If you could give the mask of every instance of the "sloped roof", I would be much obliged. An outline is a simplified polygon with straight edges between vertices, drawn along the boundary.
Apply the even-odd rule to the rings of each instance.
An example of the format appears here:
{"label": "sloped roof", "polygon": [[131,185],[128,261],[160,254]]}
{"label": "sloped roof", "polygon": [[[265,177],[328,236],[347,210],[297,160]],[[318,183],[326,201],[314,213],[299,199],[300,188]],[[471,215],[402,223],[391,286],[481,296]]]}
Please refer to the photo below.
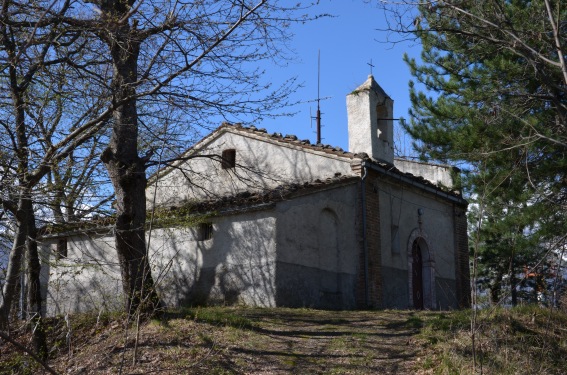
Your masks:
{"label": "sloped roof", "polygon": [[[297,136],[275,132],[270,134],[266,129],[253,126],[246,127],[241,124],[224,123],[185,152],[183,156],[187,156],[194,152],[198,152],[215,139],[225,132],[237,133],[276,144],[292,147],[319,154],[325,154],[348,160],[359,160],[361,168],[366,167],[392,178],[417,187],[446,199],[463,204],[468,204],[459,192],[449,190],[433,183],[422,177],[401,171],[393,165],[372,159],[365,153],[354,153],[346,151],[339,147],[323,144],[313,144],[308,140],[300,140]],[[192,214],[204,214],[214,212],[221,214],[227,214],[241,212],[250,209],[263,209],[267,206],[286,199],[352,183],[359,180],[362,176],[343,176],[339,174],[332,178],[301,183],[289,183],[267,190],[250,192],[250,191],[241,192],[231,196],[225,196],[215,199],[182,203],[186,208],[190,207]],[[56,225],[48,225],[40,229],[40,236],[47,237],[51,236],[55,237],[77,233],[96,231],[106,228],[111,228],[114,224],[114,217],[107,217],[67,224],[63,227]],[[375,80],[370,75],[368,80],[360,86],[357,90],[367,89],[382,90],[379,86],[374,87]],[[179,205],[159,208],[174,213],[180,209]],[[166,166],[159,171],[159,177],[164,176],[163,171],[172,167]],[[148,179],[148,186],[158,173],[157,172]],[[182,163],[187,159],[182,158],[177,162]]]}
{"label": "sloped roof", "polygon": [[371,90],[373,91],[380,96],[383,96],[387,98],[390,98],[382,88],[375,80],[373,76],[374,75],[369,75],[366,81],[354,90],[351,94],[356,93],[360,91],[364,91]]}
{"label": "sloped roof", "polygon": [[[376,171],[384,173],[390,176],[414,185],[420,185],[430,191],[436,190],[442,192],[446,197],[453,198],[457,198],[465,202],[460,192],[448,190],[448,189],[437,185],[420,176],[404,172],[394,166],[371,158],[365,153],[354,153],[343,150],[341,147],[322,144],[313,144],[308,140],[300,140],[297,136],[275,132],[270,134],[265,128],[258,128],[252,125],[248,127],[238,123],[234,124],[225,122],[212,132],[185,152],[184,156],[199,152],[211,142],[226,132],[235,133],[272,143],[289,147],[298,148],[310,152],[318,154],[324,154],[352,161],[356,159],[368,166],[373,166]],[[369,76],[368,80],[357,89],[370,89],[383,91],[375,82],[372,76]],[[164,167],[160,173],[160,177],[164,175],[163,172],[170,167]]]}
{"label": "sloped roof", "polygon": [[[154,227],[160,227],[164,222],[170,225],[175,217],[205,215],[209,214],[213,216],[224,215],[271,208],[275,203],[289,199],[347,185],[358,182],[360,178],[356,176],[343,176],[339,174],[334,177],[310,182],[284,184],[272,189],[260,191],[246,191],[229,196],[225,196],[214,199],[192,202],[183,202],[179,205],[163,207],[157,207],[157,212]],[[99,232],[103,230],[107,231],[114,226],[115,218],[112,216],[59,225],[55,224],[42,227],[39,231],[40,237],[61,237],[80,233]]]}
{"label": "sloped roof", "polygon": [[[357,176],[343,176],[338,174],[334,177],[322,180],[318,179],[310,182],[282,184],[272,189],[268,189],[261,191],[245,191],[229,196],[221,197],[217,199],[213,199],[195,202],[187,202],[183,205],[190,207],[193,212],[202,214],[207,213],[216,212],[220,214],[236,211],[241,211],[254,206],[273,203],[329,189],[354,183],[361,179]],[[184,206],[182,205],[166,207],[173,212]]]}
{"label": "sloped roof", "polygon": [[270,134],[265,128],[258,128],[252,125],[253,126],[246,127],[239,123],[233,124],[227,123],[223,123],[208,136],[191,148],[188,152],[202,148],[204,145],[208,144],[211,138],[215,138],[225,131],[237,132],[243,134],[249,135],[271,142],[276,142],[279,144],[286,144],[292,146],[297,146],[306,150],[322,152],[350,159],[357,158],[364,158],[368,156],[365,154],[356,154],[346,151],[339,147],[325,144],[312,144],[308,139],[300,140],[297,136],[275,132]]}
{"label": "sloped roof", "polygon": [[[180,157],[178,161],[173,163],[173,165],[178,165],[185,162],[191,155],[197,153],[203,149],[209,144],[226,132],[235,133],[275,144],[301,149],[311,153],[324,154],[334,157],[343,158],[347,160],[358,159],[362,160],[368,158],[367,153],[359,153],[357,154],[345,151],[341,147],[324,144],[311,144],[309,139],[300,140],[297,136],[275,132],[270,134],[265,128],[259,128],[253,126],[246,127],[239,123],[232,124],[232,123],[225,122],[184,152]],[[158,171],[148,178],[148,187],[158,174],[162,178],[172,169],[170,164],[162,168]]]}

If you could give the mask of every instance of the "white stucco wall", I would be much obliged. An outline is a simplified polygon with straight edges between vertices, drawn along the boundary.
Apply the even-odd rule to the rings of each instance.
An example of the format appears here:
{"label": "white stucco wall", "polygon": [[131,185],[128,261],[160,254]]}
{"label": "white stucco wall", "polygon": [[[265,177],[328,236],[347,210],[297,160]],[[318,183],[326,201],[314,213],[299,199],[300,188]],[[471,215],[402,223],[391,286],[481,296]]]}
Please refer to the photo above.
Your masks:
{"label": "white stucco wall", "polygon": [[448,188],[452,188],[454,185],[453,179],[451,175],[451,171],[452,167],[445,165],[432,164],[410,160],[395,158],[394,163],[395,167],[405,173],[410,173],[416,176],[420,176],[436,185],[441,185]]}
{"label": "white stucco wall", "polygon": [[[213,237],[200,242],[197,228],[182,228],[154,229],[151,234],[150,250],[149,254],[153,277],[160,295],[168,307],[198,302],[225,303],[240,303],[258,306],[274,306],[275,284],[275,219],[271,211],[258,211],[213,219]],[[122,288],[113,235],[82,236],[71,236],[68,241],[68,258],[55,260],[56,238],[45,240],[40,244],[46,261],[43,266],[43,282],[47,283],[46,298],[47,314],[51,316],[68,312],[107,310],[116,310],[122,307]]]}
{"label": "white stucco wall", "polygon": [[[271,142],[264,137],[251,134],[243,135],[225,128],[218,137],[209,141],[198,154],[201,155],[221,155],[224,149],[235,149],[237,167],[230,169],[222,169],[220,161],[205,157],[198,157],[182,163],[160,179],[158,183],[155,201],[157,205],[176,204],[187,200],[209,198],[230,195],[244,191],[258,191],[289,183],[310,181],[332,177],[337,173],[344,176],[353,175],[348,158],[343,158],[320,151],[307,150],[297,145]],[[150,208],[154,200],[155,185],[150,185],[147,190],[147,199]]]}
{"label": "white stucco wall", "polygon": [[[153,277],[160,295],[168,307],[196,303],[240,303],[249,305],[271,307],[279,305],[336,308],[355,308],[354,292],[358,263],[358,239],[355,225],[358,184],[354,181],[275,203],[271,208],[211,218],[213,233],[211,239],[201,240],[198,227],[162,228],[152,230],[150,242],[150,261]],[[54,253],[57,238],[46,239],[41,244],[46,259],[44,280],[49,286],[46,299],[48,315],[64,314],[68,312],[118,309],[122,307],[120,274],[112,234],[105,235],[80,235],[68,237],[68,258],[56,260]]]}
{"label": "white stucco wall", "polygon": [[[455,276],[455,240],[453,210],[452,204],[440,199],[421,192],[413,187],[401,187],[385,180],[375,179],[374,184],[379,195],[382,262],[386,295],[385,299],[387,308],[391,304],[410,307],[410,266],[411,260],[408,254],[411,250],[414,238],[417,233],[426,240],[428,249],[434,260],[433,269],[435,284],[429,289],[424,285],[424,293],[435,300],[433,306],[447,308],[456,303],[454,286]],[[394,240],[395,226],[398,231],[398,240]],[[420,226],[418,212],[420,208],[422,213]],[[424,280],[428,280],[429,276],[424,276]]]}
{"label": "white stucco wall", "polygon": [[105,235],[79,235],[68,238],[67,242],[68,254],[67,258],[57,259],[55,253],[57,238],[40,241],[39,246],[42,256],[42,283],[49,286],[43,289],[48,316],[63,315],[67,313],[103,310],[107,311],[120,309],[123,305],[121,277],[118,262],[114,248],[114,237],[109,233]]}
{"label": "white stucco wall", "polygon": [[212,219],[213,234],[210,240],[199,241],[198,228],[181,228],[159,229],[152,234],[151,263],[161,296],[170,307],[198,302],[221,303],[240,303],[250,305],[269,307],[274,306],[275,285],[275,235],[276,221],[272,211],[259,211]]}
{"label": "white stucco wall", "polygon": [[[350,273],[354,274],[357,270],[358,260],[353,258],[357,235],[355,227],[358,187],[357,183],[341,187],[330,189],[291,200],[280,202],[277,207],[278,227],[277,235],[278,249],[278,261],[310,267],[319,267],[324,270]],[[331,216],[328,221],[322,221],[321,216],[326,214]]]}
{"label": "white stucco wall", "polygon": [[[400,189],[386,182],[380,181],[378,185],[380,195],[381,221],[382,260],[384,266],[407,270],[408,266],[407,259],[408,240],[412,231],[419,229],[418,218],[418,208],[422,209],[423,214],[421,218],[421,232],[428,238],[428,244],[435,255],[437,274],[441,277],[455,279],[454,250],[455,242],[453,220],[453,207],[445,202],[420,194],[413,189]],[[399,229],[400,246],[398,254],[392,251],[391,225],[397,225]]]}
{"label": "white stucco wall", "polygon": [[366,81],[346,97],[348,124],[348,132],[349,152],[356,153],[366,152],[371,158],[392,164],[394,157],[393,108],[393,102],[370,74]]}
{"label": "white stucco wall", "polygon": [[358,209],[357,200],[359,184],[353,183],[346,186],[342,186],[286,201],[280,202],[277,207],[277,264],[276,268],[277,298],[278,305],[326,308],[355,308],[355,286],[358,268],[360,246],[356,223]]}

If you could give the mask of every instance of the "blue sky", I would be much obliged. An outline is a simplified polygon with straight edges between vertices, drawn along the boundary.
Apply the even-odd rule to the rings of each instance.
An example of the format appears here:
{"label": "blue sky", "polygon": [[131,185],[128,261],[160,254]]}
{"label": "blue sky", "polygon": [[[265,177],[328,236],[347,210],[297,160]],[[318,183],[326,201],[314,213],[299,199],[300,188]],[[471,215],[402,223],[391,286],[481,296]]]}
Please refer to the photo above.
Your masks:
{"label": "blue sky", "polygon": [[[292,109],[298,113],[291,117],[287,117],[274,120],[267,119],[260,127],[265,127],[270,132],[278,132],[297,135],[300,139],[310,139],[313,144],[316,139],[314,120],[311,128],[310,109],[314,117],[316,109],[316,102],[306,102],[317,98],[317,62],[318,50],[321,54],[320,97],[331,97],[321,102],[323,143],[348,149],[346,102],[346,95],[365,81],[370,73],[369,63],[372,59],[372,72],[376,80],[394,101],[394,112],[395,118],[403,117],[408,118],[408,110],[410,106],[408,84],[411,77],[407,66],[402,59],[404,52],[413,57],[419,57],[420,45],[405,43],[394,45],[385,42],[388,36],[385,32],[378,31],[379,28],[385,28],[385,14],[376,7],[376,2],[369,4],[361,0],[321,0],[313,10],[315,14],[328,13],[337,16],[332,18],[325,18],[294,27],[295,37],[290,44],[297,54],[297,61],[284,69],[278,68],[267,68],[268,77],[278,81],[290,76],[297,76],[305,86],[295,93],[293,100],[304,102]],[[405,142],[405,154],[409,152],[409,137],[401,137],[399,133],[394,140]]]}

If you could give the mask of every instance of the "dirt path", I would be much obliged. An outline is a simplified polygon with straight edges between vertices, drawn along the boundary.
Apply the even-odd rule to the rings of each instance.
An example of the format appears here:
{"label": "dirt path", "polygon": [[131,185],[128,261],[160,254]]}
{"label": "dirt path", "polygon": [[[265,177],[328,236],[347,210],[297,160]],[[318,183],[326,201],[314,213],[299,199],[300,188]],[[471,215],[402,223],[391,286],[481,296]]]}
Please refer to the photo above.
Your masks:
{"label": "dirt path", "polygon": [[[53,329],[51,338],[52,358],[49,363],[62,374],[325,374],[414,374],[412,368],[420,352],[413,335],[419,331],[412,327],[412,311],[365,311],[343,312],[297,309],[210,308],[187,310],[173,315],[161,322],[153,321],[141,327],[137,345],[135,345],[136,332],[132,329],[125,331],[120,321],[108,320],[102,323],[95,318],[76,317],[70,341],[66,341],[67,333],[64,329]],[[10,356],[11,369],[0,369],[0,373],[11,373],[18,365],[14,351],[0,350],[0,356]],[[29,370],[29,361],[22,357],[22,370]]]}
{"label": "dirt path", "polygon": [[316,311],[302,312],[292,312],[279,316],[262,315],[254,317],[263,323],[257,333],[263,336],[266,345],[252,346],[242,343],[230,350],[238,357],[244,356],[248,362],[244,372],[262,374],[312,373],[339,374],[398,374],[411,373],[412,362],[416,354],[416,349],[412,342],[412,336],[416,331],[407,327],[406,323],[410,317],[410,312],[320,312]]}
{"label": "dirt path", "polygon": [[[445,373],[476,374],[480,368],[486,374],[567,374],[567,314],[560,310],[527,305],[510,309],[485,309],[476,312],[475,351],[470,330],[470,311],[361,311],[341,312],[299,309],[217,308],[186,309],[167,313],[164,319],[143,324],[138,332],[131,323],[128,330],[123,318],[115,315],[77,315],[69,317],[71,330],[64,319],[49,319],[46,323],[49,336],[49,364],[61,374],[288,374],[422,374]],[[0,341],[0,374],[46,374],[36,362],[10,344]],[[29,348],[31,344],[30,334],[23,324],[20,330],[14,327],[12,339]]]}

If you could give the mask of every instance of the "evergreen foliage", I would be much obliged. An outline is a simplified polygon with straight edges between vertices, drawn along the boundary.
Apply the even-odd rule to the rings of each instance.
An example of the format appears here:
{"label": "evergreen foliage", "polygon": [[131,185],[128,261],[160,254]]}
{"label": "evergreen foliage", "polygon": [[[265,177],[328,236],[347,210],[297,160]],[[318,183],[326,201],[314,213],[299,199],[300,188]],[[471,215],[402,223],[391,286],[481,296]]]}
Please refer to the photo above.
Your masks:
{"label": "evergreen foliage", "polygon": [[[567,189],[567,128],[567,70],[564,62],[567,24],[567,8],[559,1],[503,1],[490,0],[480,2],[458,1],[437,2],[428,1],[412,9],[388,8],[399,16],[400,21],[396,30],[403,35],[417,38],[423,46],[421,61],[404,57],[419,85],[410,82],[412,108],[409,122],[403,126],[415,140],[414,147],[423,159],[460,164],[464,172],[463,185],[475,209],[468,219],[479,228],[479,270],[489,283],[494,301],[499,299],[502,278],[510,277],[512,298],[515,303],[515,276],[525,268],[548,263],[558,251],[567,232],[565,209]],[[408,28],[402,17],[409,14],[413,20]]]}

